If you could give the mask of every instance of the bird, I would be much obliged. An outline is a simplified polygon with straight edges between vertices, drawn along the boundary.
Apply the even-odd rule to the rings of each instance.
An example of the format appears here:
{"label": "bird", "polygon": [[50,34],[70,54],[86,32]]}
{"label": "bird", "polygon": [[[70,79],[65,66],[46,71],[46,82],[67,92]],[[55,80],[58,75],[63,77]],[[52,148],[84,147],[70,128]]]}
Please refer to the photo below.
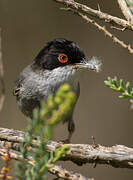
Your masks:
{"label": "bird", "polygon": [[[15,87],[14,88],[13,93],[16,98],[17,103],[20,109],[24,114],[32,119],[33,117],[33,110],[36,108],[40,108],[40,104],[41,100],[47,101],[49,94],[55,95],[57,90],[62,84],[67,83],[69,84],[72,90],[76,95],[78,100],[80,93],[80,86],[77,74],[82,70],[86,69],[95,71],[99,72],[101,68],[101,61],[94,57],[90,60],[87,60],[84,52],[78,45],[78,44],[73,41],[68,40],[63,38],[56,38],[45,45],[40,51],[34,59],[32,63],[26,67],[24,69],[20,74],[18,78],[15,83]],[[68,122],[68,137],[65,142],[71,142],[72,135],[75,129],[75,124],[73,119],[73,115],[75,104],[72,110],[70,115],[69,113],[63,122]]]}

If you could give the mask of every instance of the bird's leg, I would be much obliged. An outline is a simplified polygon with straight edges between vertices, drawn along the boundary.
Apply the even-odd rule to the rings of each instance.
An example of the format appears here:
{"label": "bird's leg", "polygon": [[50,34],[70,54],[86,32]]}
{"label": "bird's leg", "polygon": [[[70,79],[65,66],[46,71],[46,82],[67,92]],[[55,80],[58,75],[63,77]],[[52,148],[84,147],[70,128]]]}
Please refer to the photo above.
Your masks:
{"label": "bird's leg", "polygon": [[71,140],[73,132],[69,132],[68,137],[65,141],[65,143],[69,143],[67,144],[71,143]]}
{"label": "bird's leg", "polygon": [[70,143],[71,141],[72,136],[75,130],[75,125],[73,120],[72,119],[68,121],[68,133],[69,131],[68,137],[65,141],[66,143]]}
{"label": "bird's leg", "polygon": [[75,125],[73,120],[72,119],[68,121],[68,133],[69,131],[68,138],[67,139],[59,141],[60,142],[67,144],[69,144],[71,141],[72,136],[75,130]]}

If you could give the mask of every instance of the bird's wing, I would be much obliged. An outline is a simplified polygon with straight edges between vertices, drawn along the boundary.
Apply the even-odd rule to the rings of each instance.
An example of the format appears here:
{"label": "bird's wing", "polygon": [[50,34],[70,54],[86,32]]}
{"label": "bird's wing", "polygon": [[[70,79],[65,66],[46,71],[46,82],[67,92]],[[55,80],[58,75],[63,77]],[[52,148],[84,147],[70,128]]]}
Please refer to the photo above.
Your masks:
{"label": "bird's wing", "polygon": [[16,81],[15,84],[16,84],[13,90],[13,94],[14,96],[18,96],[20,92],[20,90],[22,87],[22,85],[23,77],[22,77]]}
{"label": "bird's wing", "polygon": [[13,90],[13,94],[14,96],[18,96],[20,92],[21,87],[22,88],[24,81],[25,78],[29,76],[30,76],[31,68],[30,64],[29,66],[26,67],[20,74],[18,79],[16,80],[14,89]]}

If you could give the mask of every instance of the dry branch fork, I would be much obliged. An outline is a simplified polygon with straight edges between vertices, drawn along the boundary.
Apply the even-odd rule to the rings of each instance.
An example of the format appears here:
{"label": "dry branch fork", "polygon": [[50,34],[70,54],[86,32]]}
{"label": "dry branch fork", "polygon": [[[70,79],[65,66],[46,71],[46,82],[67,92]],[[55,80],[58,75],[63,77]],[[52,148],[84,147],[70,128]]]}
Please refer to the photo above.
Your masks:
{"label": "dry branch fork", "polygon": [[[127,21],[123,19],[113,16],[110,15],[106,13],[101,12],[101,10],[96,10],[89,7],[83,4],[77,2],[73,0],[53,0],[56,2],[62,4],[66,6],[65,10],[74,12],[74,13],[78,15],[88,23],[90,23],[94,25],[95,27],[104,32],[104,34],[113,40],[113,42],[118,44],[122,47],[128,50],[129,53],[133,55],[133,49],[130,44],[128,44],[121,40],[113,34],[108,30],[107,30],[105,26],[102,26],[93,19],[95,17],[99,19],[99,20],[103,20],[105,23],[114,24],[112,25],[117,25],[117,27],[111,26],[110,28],[111,28],[123,31],[127,29],[133,31],[133,26],[131,23],[131,21]],[[122,8],[120,4],[121,1],[125,1],[123,0],[118,0],[118,2],[122,10]],[[133,13],[132,15],[132,20],[133,18]],[[129,18],[125,17],[129,20]],[[118,27],[119,25],[121,28]]]}

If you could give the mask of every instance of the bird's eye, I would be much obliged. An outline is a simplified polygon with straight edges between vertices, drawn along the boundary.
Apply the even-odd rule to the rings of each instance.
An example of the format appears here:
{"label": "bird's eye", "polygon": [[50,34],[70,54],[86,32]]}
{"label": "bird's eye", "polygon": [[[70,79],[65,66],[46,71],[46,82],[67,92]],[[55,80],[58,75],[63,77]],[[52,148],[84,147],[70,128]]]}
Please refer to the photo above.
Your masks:
{"label": "bird's eye", "polygon": [[58,60],[62,63],[66,63],[68,60],[68,56],[65,54],[59,54],[58,56]]}

